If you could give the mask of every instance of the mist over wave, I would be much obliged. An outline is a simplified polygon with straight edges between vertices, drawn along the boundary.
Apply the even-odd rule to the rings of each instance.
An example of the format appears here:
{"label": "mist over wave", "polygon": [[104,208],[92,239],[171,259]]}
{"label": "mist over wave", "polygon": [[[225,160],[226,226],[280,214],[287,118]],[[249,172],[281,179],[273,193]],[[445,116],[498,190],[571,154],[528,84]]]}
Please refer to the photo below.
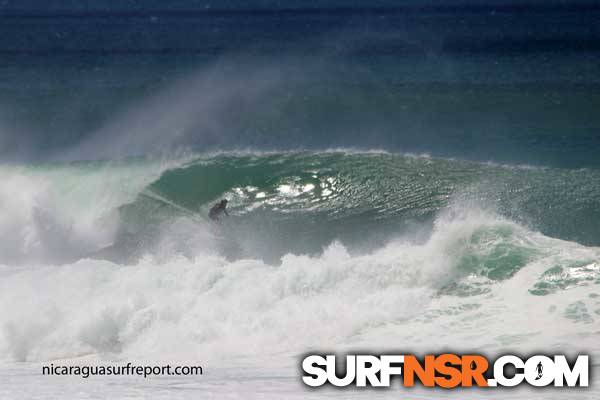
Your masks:
{"label": "mist over wave", "polygon": [[[304,391],[298,378],[299,357],[307,352],[464,352],[489,354],[588,354],[598,359],[600,324],[600,74],[600,7],[592,1],[453,1],[297,2],[231,0],[188,2],[1,2],[0,14],[0,398],[48,397],[179,398],[199,397],[285,398],[360,397],[356,392]],[[153,379],[90,377],[37,378],[41,364],[118,363],[203,365],[208,373],[196,382],[172,376]],[[522,391],[468,392],[470,397],[564,398],[575,392]],[[230,215],[216,223],[207,218],[211,206],[226,197]],[[411,393],[417,397],[464,397],[465,392],[421,391]],[[362,392],[369,397],[398,396],[394,390]]]}
{"label": "mist over wave", "polygon": [[[475,204],[547,235],[588,245],[598,245],[597,206],[600,196],[597,171],[518,167],[381,152],[320,152],[190,154],[161,159],[150,157],[125,160],[50,164],[37,166],[6,166],[1,168],[2,183],[1,200],[6,211],[2,216],[0,230],[7,239],[3,242],[0,262],[8,264],[67,262],[87,256],[130,263],[148,254],[170,257],[175,254],[193,257],[197,248],[209,248],[231,259],[250,257],[275,262],[287,253],[315,254],[337,239],[358,251],[370,251],[385,244],[391,238],[404,233],[425,238],[438,214],[453,203]],[[207,221],[208,208],[223,196],[231,201],[229,207],[234,216],[218,226]]]}
{"label": "mist over wave", "polygon": [[[398,342],[424,349],[443,332],[445,345],[472,349],[527,349],[539,345],[557,346],[577,340],[577,347],[596,352],[594,337],[599,312],[600,254],[593,224],[585,225],[597,211],[598,191],[585,183],[597,178],[597,171],[516,167],[380,152],[333,152],[245,153],[190,155],[170,160],[134,159],[121,161],[50,164],[42,167],[2,167],[2,204],[12,211],[3,213],[0,226],[4,238],[0,262],[0,358],[6,360],[39,361],[90,355],[112,358],[185,358],[196,352],[207,359],[241,359],[245,356],[293,355],[310,348],[351,348],[374,342],[391,346]],[[228,196],[232,216],[219,225],[209,223],[206,214],[213,201]],[[559,238],[585,237],[592,247]]]}
{"label": "mist over wave", "polygon": [[3,239],[0,245],[0,264],[51,263],[76,259],[111,243],[118,227],[118,216],[114,213],[120,205],[133,200],[144,187],[159,177],[161,172],[169,167],[169,162],[143,162],[129,161],[126,165],[108,162],[99,163],[38,165],[32,166],[0,166],[0,202],[2,209],[0,216],[0,234]]}
{"label": "mist over wave", "polygon": [[[390,58],[384,54],[374,58],[335,55],[318,50],[310,60],[293,52],[280,54],[275,60],[246,51],[201,60],[189,59],[180,67],[170,59],[153,60],[149,67],[144,60],[126,58],[113,65],[98,67],[94,58],[63,70],[65,60],[57,59],[56,74],[31,70],[31,77],[20,70],[20,64],[11,66],[7,82],[18,82],[0,92],[0,155],[11,163],[65,160],[99,160],[187,151],[198,152],[252,149],[256,151],[324,150],[331,148],[381,149],[393,152],[427,153],[438,156],[504,163],[576,168],[597,167],[599,162],[594,151],[599,145],[597,110],[599,99],[596,81],[582,82],[552,74],[545,80],[536,75],[522,78],[522,65],[509,58],[503,65],[507,70],[497,71],[496,58],[474,62],[460,57],[438,54],[433,58],[440,70],[431,71],[431,60],[424,55]],[[572,54],[555,60],[550,71],[565,70],[571,62],[591,70],[596,59],[594,55]],[[532,67],[545,60],[546,54],[529,56],[521,62]],[[339,45],[343,48],[354,42],[351,38],[342,38]],[[511,77],[508,83],[497,79],[506,75]]]}

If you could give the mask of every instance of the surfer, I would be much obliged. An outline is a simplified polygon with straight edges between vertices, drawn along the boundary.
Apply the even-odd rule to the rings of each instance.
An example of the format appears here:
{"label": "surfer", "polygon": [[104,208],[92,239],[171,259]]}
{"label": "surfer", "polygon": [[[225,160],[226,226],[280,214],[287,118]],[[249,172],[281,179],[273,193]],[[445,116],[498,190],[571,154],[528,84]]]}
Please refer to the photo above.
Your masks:
{"label": "surfer", "polygon": [[209,218],[213,221],[218,221],[222,214],[229,216],[226,209],[228,201],[227,199],[223,199],[218,203],[217,203],[210,209],[209,214]]}

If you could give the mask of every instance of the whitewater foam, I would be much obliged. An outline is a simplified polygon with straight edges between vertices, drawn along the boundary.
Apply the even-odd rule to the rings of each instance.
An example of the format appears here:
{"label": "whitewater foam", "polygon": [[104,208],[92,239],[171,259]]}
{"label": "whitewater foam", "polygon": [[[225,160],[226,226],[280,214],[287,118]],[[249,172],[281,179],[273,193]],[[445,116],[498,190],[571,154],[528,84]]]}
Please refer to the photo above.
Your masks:
{"label": "whitewater foam", "polygon": [[[463,161],[381,153],[297,153],[195,155],[166,162],[145,159],[57,165],[0,168],[0,232],[5,239],[0,248],[0,363],[5,371],[0,397],[31,397],[30,378],[47,362],[75,365],[100,363],[173,364],[202,364],[208,374],[199,381],[158,378],[151,382],[173,398],[173,387],[181,387],[180,399],[200,394],[216,397],[282,397],[318,398],[324,395],[360,398],[365,393],[304,391],[298,379],[298,357],[309,351],[407,350],[416,354],[449,350],[490,354],[543,352],[600,354],[597,338],[600,310],[600,248],[549,237],[545,229],[559,223],[558,238],[575,234],[594,243],[585,221],[593,221],[597,196],[594,186],[581,184],[595,181],[595,171],[507,168]],[[84,383],[69,378],[68,393],[63,390],[65,380],[51,378],[35,388],[52,397],[78,396],[75,392],[137,397],[151,389],[129,379],[107,382],[92,378]],[[205,216],[211,203],[229,197],[232,217],[212,225]],[[414,391],[416,396],[461,398],[462,394]],[[519,397],[547,397],[519,389]],[[473,397],[490,398],[497,394],[473,392]],[[376,392],[377,397],[391,397],[388,392]],[[154,388],[148,396],[162,397]]]}
{"label": "whitewater foam", "polygon": [[59,164],[26,167],[18,166],[0,166],[0,204],[2,208],[0,215],[0,263],[13,265],[27,263],[52,263],[72,261],[112,243],[119,224],[118,216],[115,212],[119,206],[131,201],[150,183],[159,177],[163,171],[174,167],[187,159],[183,157],[176,160],[162,160]]}
{"label": "whitewater foam", "polygon": [[[595,286],[587,281],[543,299],[528,292],[544,272],[558,263],[584,258],[600,259],[600,250],[548,238],[493,215],[476,211],[456,213],[451,217],[441,217],[429,239],[421,244],[405,240],[394,241],[370,254],[351,255],[341,243],[332,243],[318,256],[287,254],[277,267],[254,259],[228,260],[217,254],[204,254],[191,259],[181,256],[161,260],[148,256],[135,265],[122,265],[100,260],[83,259],[72,264],[11,270],[0,281],[1,353],[4,360],[36,361],[90,354],[119,358],[187,358],[190,354],[201,355],[205,360],[229,359],[285,354],[292,355],[310,348],[344,348],[372,344],[392,346],[399,341],[422,350],[441,339],[446,346],[458,345],[486,349],[508,347],[525,349],[545,343],[555,345],[577,339],[577,346],[589,345],[593,351],[593,332],[598,327],[594,316],[600,309],[594,296]],[[492,249],[505,249],[509,246],[534,248],[536,256],[516,272],[500,279],[486,277],[485,272],[464,269],[464,257],[498,257]],[[469,287],[487,289],[466,294],[451,288],[456,283]],[[482,230],[489,232],[485,244],[474,242],[474,237]]]}

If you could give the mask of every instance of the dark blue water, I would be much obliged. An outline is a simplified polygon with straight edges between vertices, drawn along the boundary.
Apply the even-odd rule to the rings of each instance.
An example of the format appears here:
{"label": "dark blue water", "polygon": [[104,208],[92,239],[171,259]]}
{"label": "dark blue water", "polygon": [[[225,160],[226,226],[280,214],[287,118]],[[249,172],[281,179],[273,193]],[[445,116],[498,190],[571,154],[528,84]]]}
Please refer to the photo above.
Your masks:
{"label": "dark blue water", "polygon": [[293,3],[233,2],[221,3],[148,3],[144,6],[76,3],[8,3],[0,7],[0,157],[5,161],[61,159],[110,158],[183,148],[198,150],[253,148],[258,150],[281,149],[372,148],[521,164],[534,164],[574,168],[600,166],[600,132],[600,7],[593,2],[418,2],[328,2]]}

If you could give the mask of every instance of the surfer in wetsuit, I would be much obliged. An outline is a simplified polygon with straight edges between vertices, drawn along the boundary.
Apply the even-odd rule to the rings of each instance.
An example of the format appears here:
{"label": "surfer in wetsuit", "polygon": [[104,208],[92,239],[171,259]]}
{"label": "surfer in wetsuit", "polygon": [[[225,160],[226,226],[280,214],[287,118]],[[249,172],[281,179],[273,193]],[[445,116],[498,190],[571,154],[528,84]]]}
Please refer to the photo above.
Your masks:
{"label": "surfer in wetsuit", "polygon": [[222,214],[229,216],[226,209],[228,201],[227,199],[223,199],[218,203],[217,203],[210,209],[209,214],[209,218],[213,221],[218,221]]}

